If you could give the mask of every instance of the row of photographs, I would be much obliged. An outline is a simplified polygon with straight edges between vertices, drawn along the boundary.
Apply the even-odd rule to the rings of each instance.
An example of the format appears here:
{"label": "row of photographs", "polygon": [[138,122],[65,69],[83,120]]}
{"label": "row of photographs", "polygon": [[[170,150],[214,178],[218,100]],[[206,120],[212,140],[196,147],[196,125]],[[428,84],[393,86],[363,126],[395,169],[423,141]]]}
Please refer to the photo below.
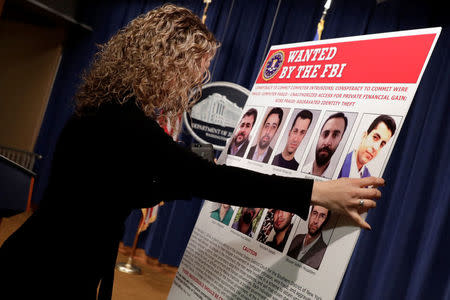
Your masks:
{"label": "row of photographs", "polygon": [[340,165],[340,159],[358,117],[358,112],[325,111],[309,109],[273,107],[264,108],[255,106],[249,108],[245,111],[232,136],[225,150],[226,154],[316,176],[332,179],[339,164],[338,177],[356,177],[379,176],[390,149],[396,131],[403,117],[393,115],[364,113],[359,122],[349,149]]}
{"label": "row of photographs", "polygon": [[228,226],[244,235],[254,238],[259,242],[268,246],[312,268],[318,270],[332,236],[333,230],[336,225],[338,216],[334,216],[328,209],[320,206],[311,206],[309,216],[306,222],[296,215],[287,211],[246,207],[234,207],[230,205],[210,202],[210,217]]}

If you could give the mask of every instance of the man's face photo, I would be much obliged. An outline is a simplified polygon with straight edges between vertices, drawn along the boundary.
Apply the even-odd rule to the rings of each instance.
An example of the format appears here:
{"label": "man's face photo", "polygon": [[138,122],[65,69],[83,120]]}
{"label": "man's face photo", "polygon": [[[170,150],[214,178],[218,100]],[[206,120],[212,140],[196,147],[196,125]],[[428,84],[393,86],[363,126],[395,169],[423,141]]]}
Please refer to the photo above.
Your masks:
{"label": "man's face photo", "polygon": [[288,137],[287,143],[285,148],[288,154],[290,154],[295,153],[297,149],[301,143],[306,134],[311,121],[312,120],[308,119],[297,118],[294,125],[290,131]]}
{"label": "man's face photo", "polygon": [[280,232],[287,228],[289,226],[290,226],[293,215],[292,213],[280,210],[276,210],[273,217],[273,228],[276,232]]}
{"label": "man's face photo", "polygon": [[308,224],[308,234],[312,236],[316,236],[318,234],[322,231],[322,227],[327,217],[328,213],[328,209],[325,208],[320,206],[314,206],[310,214]]}
{"label": "man's face photo", "polygon": [[242,209],[242,213],[240,218],[243,223],[248,225],[251,223],[258,213],[260,209],[261,208],[253,208],[245,207]]}
{"label": "man's face photo", "polygon": [[276,133],[280,123],[280,119],[278,114],[272,113],[274,114],[269,115],[261,130],[259,141],[259,148],[263,149],[267,148],[272,140]]}
{"label": "man's face photo", "polygon": [[329,161],[339,145],[345,130],[345,120],[340,117],[330,119],[325,123],[321,131],[316,148],[316,154],[315,156],[317,165],[322,166],[326,165]]}
{"label": "man's face photo", "polygon": [[255,120],[253,115],[247,115],[242,118],[242,119],[239,125],[238,131],[236,133],[234,137],[234,142],[236,146],[237,146],[241,145],[244,141],[248,140],[249,136],[250,133],[253,127]]}
{"label": "man's face photo", "polygon": [[376,157],[378,153],[386,144],[392,136],[392,132],[391,131],[384,122],[380,122],[370,133],[365,132],[362,139],[357,151],[357,160],[358,168],[366,164]]}

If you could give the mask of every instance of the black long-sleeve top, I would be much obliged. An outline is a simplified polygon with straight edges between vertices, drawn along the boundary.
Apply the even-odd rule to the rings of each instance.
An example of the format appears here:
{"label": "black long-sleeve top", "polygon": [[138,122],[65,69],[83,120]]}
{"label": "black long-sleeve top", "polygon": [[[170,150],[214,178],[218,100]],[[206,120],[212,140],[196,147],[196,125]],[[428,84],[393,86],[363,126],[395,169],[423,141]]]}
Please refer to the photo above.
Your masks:
{"label": "black long-sleeve top", "polygon": [[[47,299],[58,298],[95,299],[98,283],[113,271],[119,241],[123,233],[123,223],[133,208],[152,207],[163,200],[188,199],[192,196],[239,206],[277,208],[293,212],[303,218],[307,218],[313,184],[312,180],[281,177],[263,174],[239,168],[216,165],[203,159],[175,143],[160,127],[155,121],[147,117],[132,100],[124,104],[104,104],[97,110],[72,117],[62,131],[55,150],[49,183],[39,208],[16,233],[11,236],[0,249],[0,281],[6,285],[0,291],[0,298],[9,291],[37,297],[41,295]],[[50,263],[54,268],[64,263],[65,268],[53,273],[46,274],[43,268]],[[68,293],[61,297],[61,291]]]}

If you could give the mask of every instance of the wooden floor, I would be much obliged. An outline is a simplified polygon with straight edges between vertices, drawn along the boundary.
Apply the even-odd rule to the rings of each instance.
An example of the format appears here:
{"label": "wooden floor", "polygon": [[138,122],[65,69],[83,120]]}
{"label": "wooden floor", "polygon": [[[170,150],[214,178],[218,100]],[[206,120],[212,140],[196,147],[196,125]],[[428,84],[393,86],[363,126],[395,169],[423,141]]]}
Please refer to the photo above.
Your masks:
{"label": "wooden floor", "polygon": [[[133,264],[141,268],[143,274],[139,275],[130,275],[116,270],[115,275],[114,287],[112,299],[114,300],[131,299],[136,300],[151,299],[153,300],[166,299],[168,294],[177,270],[175,267],[160,264],[157,260],[147,257],[143,249],[137,249],[133,260]],[[26,212],[9,218],[4,218],[0,224],[0,246],[6,240],[8,236],[12,234],[31,214]],[[131,252],[131,248],[120,245],[117,262],[127,262],[129,256]]]}

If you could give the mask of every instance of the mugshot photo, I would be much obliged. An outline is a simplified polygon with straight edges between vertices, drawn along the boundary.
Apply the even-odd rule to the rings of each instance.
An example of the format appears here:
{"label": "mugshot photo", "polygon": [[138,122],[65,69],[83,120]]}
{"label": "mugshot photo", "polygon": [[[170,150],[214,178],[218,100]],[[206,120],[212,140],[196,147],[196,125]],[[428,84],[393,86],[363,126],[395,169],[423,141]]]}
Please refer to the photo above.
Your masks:
{"label": "mugshot photo", "polygon": [[309,215],[306,221],[300,221],[298,226],[289,245],[287,253],[288,256],[297,260],[308,266],[317,270],[320,266],[326,251],[336,224],[338,217],[333,215],[327,208],[316,205],[311,206]]}
{"label": "mugshot photo", "polygon": [[243,157],[248,148],[250,141],[254,134],[256,125],[260,118],[262,113],[263,109],[262,107],[247,107],[243,110],[243,114],[235,129],[226,149],[226,154],[236,156]]}
{"label": "mugshot photo", "polygon": [[350,133],[357,117],[357,113],[353,112],[346,112],[326,111],[323,117],[318,131],[317,131],[307,157],[301,171],[304,173],[327,178],[332,178]]}
{"label": "mugshot photo", "polygon": [[257,241],[269,246],[278,251],[283,252],[287,241],[289,237],[295,222],[298,218],[295,214],[285,211],[277,209],[268,209],[263,222],[260,230],[258,234]]}
{"label": "mugshot photo", "polygon": [[340,169],[338,178],[343,177],[360,178],[372,176],[380,176],[383,165],[386,160],[396,132],[402,118],[398,116],[364,114],[358,127],[348,153],[345,153],[345,159]]}
{"label": "mugshot photo", "polygon": [[211,202],[211,210],[210,217],[226,225],[228,225],[230,222],[234,213],[234,211],[233,207],[228,204],[218,203]]}
{"label": "mugshot photo", "polygon": [[260,208],[244,207],[239,208],[233,221],[232,228],[250,237],[254,236],[262,216],[264,209]]}
{"label": "mugshot photo", "polygon": [[320,114],[320,110],[299,109],[295,109],[291,115],[290,119],[283,133],[275,155],[271,163],[273,165],[292,170],[297,170],[301,159],[304,154],[308,142],[317,123],[318,118]]}
{"label": "mugshot photo", "polygon": [[247,159],[267,163],[272,155],[274,147],[280,134],[281,128],[282,128],[289,113],[290,109],[286,108],[274,107],[268,107],[266,112],[263,118],[257,134],[253,141],[252,146],[249,151],[247,155]]}

